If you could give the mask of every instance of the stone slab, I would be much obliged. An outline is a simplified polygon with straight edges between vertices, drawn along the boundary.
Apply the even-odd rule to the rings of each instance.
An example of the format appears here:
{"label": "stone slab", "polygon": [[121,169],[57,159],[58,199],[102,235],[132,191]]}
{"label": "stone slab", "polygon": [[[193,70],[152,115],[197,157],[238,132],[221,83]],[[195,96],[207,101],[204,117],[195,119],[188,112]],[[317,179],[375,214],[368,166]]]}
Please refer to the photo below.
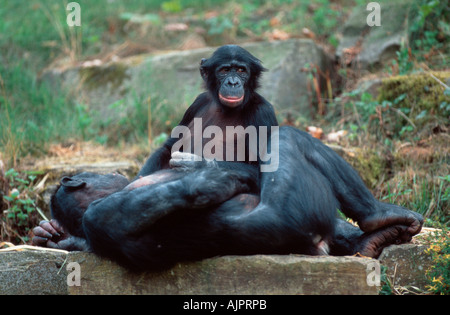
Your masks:
{"label": "stone slab", "polygon": [[[386,248],[379,260],[356,257],[285,255],[223,256],[190,263],[180,263],[167,271],[161,272],[132,273],[109,260],[101,258],[91,253],[41,250],[0,251],[0,295],[9,294],[53,294],[66,295],[111,294],[130,295],[143,294],[152,295],[268,295],[329,294],[349,295],[378,294],[380,286],[370,286],[373,272],[380,267],[380,263],[387,267],[386,274],[390,277],[395,273],[395,285],[412,285],[420,287],[424,286],[425,272],[430,263],[424,251],[427,246],[407,244]],[[79,275],[75,269],[68,268],[73,261],[79,265]],[[79,285],[68,286],[68,281],[79,280]]]}
{"label": "stone slab", "polygon": [[288,255],[222,256],[193,263],[180,263],[168,271],[155,273],[132,274],[120,267],[113,266],[111,262],[95,257],[87,258],[85,252],[70,256],[76,261],[84,260],[80,263],[82,272],[80,287],[73,286],[69,288],[69,294],[164,294],[175,295],[182,294],[205,295],[256,295],[330,294],[378,294],[378,287],[367,285],[368,264],[379,264],[377,260],[363,259],[352,257],[319,257]]}

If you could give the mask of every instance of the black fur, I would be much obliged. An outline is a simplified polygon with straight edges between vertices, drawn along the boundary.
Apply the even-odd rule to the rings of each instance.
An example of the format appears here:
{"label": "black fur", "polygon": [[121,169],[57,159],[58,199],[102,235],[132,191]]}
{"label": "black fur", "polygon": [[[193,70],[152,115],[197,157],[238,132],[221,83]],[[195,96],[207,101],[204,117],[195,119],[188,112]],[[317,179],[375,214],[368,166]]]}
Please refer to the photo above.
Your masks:
{"label": "black fur", "polygon": [[[336,154],[320,142],[305,133],[289,127],[280,127],[280,166],[276,172],[261,173],[261,195],[251,193],[252,189],[248,183],[254,181],[257,173],[238,172],[216,167],[208,167],[186,171],[167,170],[156,173],[169,177],[160,182],[132,189],[127,187],[106,197],[95,200],[98,195],[94,185],[102,181],[104,186],[121,188],[123,184],[111,182],[112,178],[93,174],[82,179],[88,183],[79,192],[84,192],[85,200],[91,202],[82,218],[83,235],[93,252],[112,259],[133,270],[158,270],[168,268],[177,262],[229,254],[327,254],[327,245],[332,255],[350,255],[358,253],[376,258],[386,246],[407,241],[421,229],[410,231],[412,221],[422,224],[424,219],[418,214],[398,206],[382,203],[374,199],[352,168]],[[350,215],[358,212],[362,222],[377,212],[381,227],[365,231],[336,218],[336,208]],[[85,209],[68,209],[77,205],[68,202],[77,191],[65,189],[55,195],[59,204],[67,204],[62,210],[68,220],[79,220],[68,215],[83,213]],[[332,166],[335,174],[351,174],[356,176],[327,178],[327,173],[333,171]],[[337,187],[350,193],[338,196]]]}

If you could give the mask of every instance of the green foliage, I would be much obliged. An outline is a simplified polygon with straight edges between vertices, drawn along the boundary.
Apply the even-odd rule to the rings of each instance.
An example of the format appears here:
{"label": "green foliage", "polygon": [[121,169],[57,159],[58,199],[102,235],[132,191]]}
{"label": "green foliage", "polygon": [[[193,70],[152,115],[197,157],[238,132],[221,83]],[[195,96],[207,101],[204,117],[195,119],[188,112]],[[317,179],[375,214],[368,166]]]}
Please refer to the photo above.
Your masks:
{"label": "green foliage", "polygon": [[404,189],[404,185],[403,181],[400,180],[397,184],[397,189],[391,192],[390,186],[388,183],[387,188],[387,194],[381,199],[389,203],[396,204],[397,202],[397,198],[404,195],[408,195],[412,193],[412,189]]}
{"label": "green foliage", "polygon": [[[400,50],[396,52],[397,58],[392,60],[392,64],[393,68],[398,70],[398,74],[403,75],[411,73],[414,68],[414,64],[410,57],[409,52],[409,48],[404,45],[403,45]],[[388,70],[392,75],[392,71],[391,68],[388,68]]]}
{"label": "green foliage", "polygon": [[444,0],[419,0],[415,2],[411,12],[409,15],[411,20],[409,21],[410,27],[410,42],[414,55],[420,59],[432,49],[440,49],[444,47],[444,45],[448,45],[448,39],[450,35],[450,16],[448,13],[448,1]]}
{"label": "green foliage", "polygon": [[388,267],[381,265],[381,274],[380,281],[382,285],[379,292],[380,295],[391,295],[393,294],[392,289],[392,284],[389,278],[386,273]]}
{"label": "green foliage", "polygon": [[315,26],[314,30],[317,34],[322,35],[328,34],[337,27],[339,17],[341,16],[341,12],[332,8],[334,7],[330,6],[329,0],[319,0],[315,1],[316,7],[313,13],[312,20]]}
{"label": "green foliage", "polygon": [[36,174],[31,172],[20,173],[14,169],[10,169],[4,173],[4,179],[8,186],[9,193],[5,194],[2,198],[3,203],[6,207],[6,209],[1,217],[1,220],[7,222],[12,231],[2,231],[2,234],[12,234],[15,236],[10,240],[17,242],[21,242],[25,243],[29,241],[27,234],[31,227],[35,226],[36,222],[36,206],[34,201],[31,196],[33,195],[33,190],[31,187],[36,179]]}
{"label": "green foliage", "polygon": [[222,15],[219,15],[206,20],[206,24],[209,26],[208,33],[210,35],[216,35],[223,34],[224,32],[229,30],[233,28],[233,24],[230,18],[226,16]]}
{"label": "green foliage", "polygon": [[170,1],[166,1],[161,4],[161,9],[166,12],[171,13],[177,13],[183,10],[182,5],[180,0],[172,0]]}
{"label": "green foliage", "polygon": [[4,82],[0,87],[0,117],[6,117],[10,119],[0,119],[0,147],[8,148],[7,144],[14,138],[15,146],[19,155],[42,153],[49,142],[66,138],[79,136],[82,132],[79,128],[79,120],[88,119],[84,115],[83,111],[73,105],[70,99],[66,99],[65,93],[56,91],[48,84],[38,82],[36,75],[31,70],[27,61],[14,61],[15,66],[7,67],[0,63],[0,74]]}
{"label": "green foliage", "polygon": [[437,231],[434,236],[435,237],[432,243],[426,252],[429,254],[433,262],[433,264],[430,269],[426,271],[427,283],[428,281],[427,289],[434,294],[449,295],[450,293],[450,231],[445,228]]}

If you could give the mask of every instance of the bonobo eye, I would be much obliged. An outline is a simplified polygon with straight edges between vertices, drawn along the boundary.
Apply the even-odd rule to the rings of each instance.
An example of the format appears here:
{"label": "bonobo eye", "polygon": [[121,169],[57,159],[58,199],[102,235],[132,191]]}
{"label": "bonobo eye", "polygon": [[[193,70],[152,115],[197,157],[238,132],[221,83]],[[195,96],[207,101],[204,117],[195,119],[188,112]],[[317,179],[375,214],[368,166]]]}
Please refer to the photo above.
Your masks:
{"label": "bonobo eye", "polygon": [[220,69],[219,73],[222,74],[227,74],[230,70],[230,68],[228,67],[224,67]]}
{"label": "bonobo eye", "polygon": [[246,73],[247,71],[244,67],[240,67],[236,70],[240,73]]}

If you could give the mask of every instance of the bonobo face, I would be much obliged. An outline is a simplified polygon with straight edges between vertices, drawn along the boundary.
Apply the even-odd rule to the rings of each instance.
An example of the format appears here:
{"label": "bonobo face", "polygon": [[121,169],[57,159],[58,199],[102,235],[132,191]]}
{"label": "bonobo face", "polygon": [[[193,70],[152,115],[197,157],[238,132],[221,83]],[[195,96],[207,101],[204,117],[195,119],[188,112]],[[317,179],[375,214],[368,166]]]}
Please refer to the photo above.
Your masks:
{"label": "bonobo face", "polygon": [[261,72],[266,70],[262,66],[260,61],[243,48],[235,45],[226,45],[217,49],[209,59],[202,59],[200,65],[200,72],[206,83],[207,88],[217,103],[228,108],[235,108],[240,106],[244,106],[251,101],[255,91],[259,85],[259,79]]}
{"label": "bonobo face", "polygon": [[224,64],[217,68],[216,73],[217,78],[220,83],[220,87],[218,93],[219,98],[221,103],[226,106],[231,107],[236,107],[242,104],[244,100],[245,95],[245,91],[244,87],[250,75],[248,67],[243,63],[234,62],[234,63]]}

